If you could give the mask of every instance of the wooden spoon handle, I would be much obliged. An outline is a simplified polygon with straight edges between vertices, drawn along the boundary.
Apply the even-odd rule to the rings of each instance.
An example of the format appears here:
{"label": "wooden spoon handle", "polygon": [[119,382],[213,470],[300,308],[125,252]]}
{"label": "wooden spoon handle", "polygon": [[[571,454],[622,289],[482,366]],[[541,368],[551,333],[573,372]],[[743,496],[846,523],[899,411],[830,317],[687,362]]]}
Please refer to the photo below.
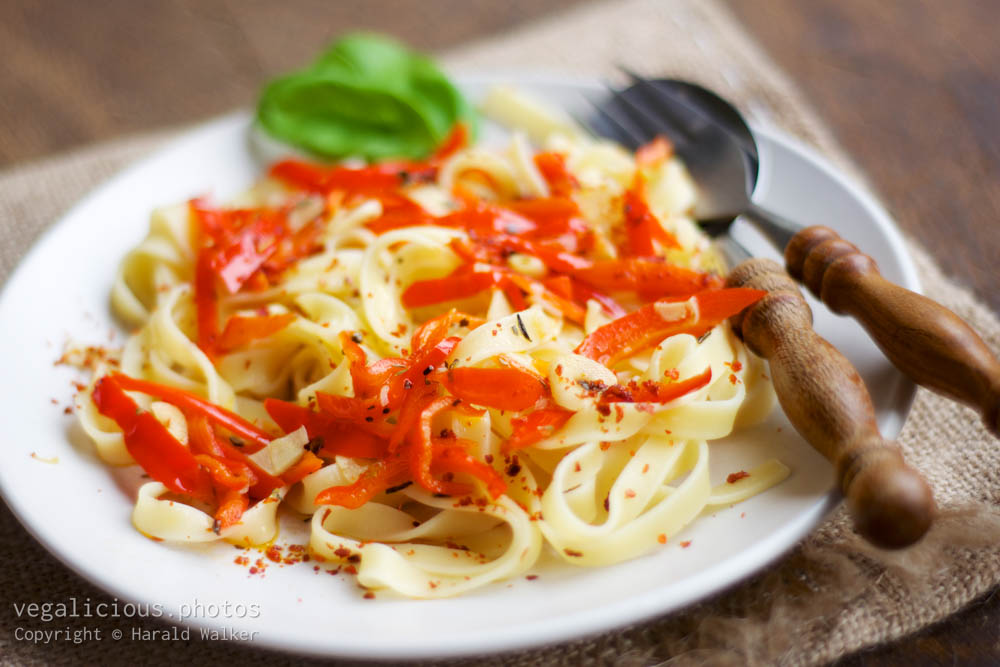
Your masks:
{"label": "wooden spoon handle", "polygon": [[850,315],[862,325],[893,364],[917,383],[980,411],[988,430],[1000,437],[1000,362],[978,335],[957,315],[929,299],[891,283],[881,276],[874,260],[827,227],[813,226],[798,232],[786,247],[785,256],[788,272],[807,286],[814,295],[836,313]]}
{"label": "wooden spoon handle", "polygon": [[863,381],[848,360],[812,329],[812,313],[794,282],[775,261],[754,258],[735,267],[726,284],[767,290],[770,294],[732,319],[734,328],[753,352],[769,361],[772,380],[780,403],[787,417],[802,437],[835,465],[839,485],[847,500],[857,531],[872,543],[883,548],[900,548],[918,541],[930,525],[936,506],[929,486],[921,474],[904,462],[899,446],[879,433],[871,400]]}

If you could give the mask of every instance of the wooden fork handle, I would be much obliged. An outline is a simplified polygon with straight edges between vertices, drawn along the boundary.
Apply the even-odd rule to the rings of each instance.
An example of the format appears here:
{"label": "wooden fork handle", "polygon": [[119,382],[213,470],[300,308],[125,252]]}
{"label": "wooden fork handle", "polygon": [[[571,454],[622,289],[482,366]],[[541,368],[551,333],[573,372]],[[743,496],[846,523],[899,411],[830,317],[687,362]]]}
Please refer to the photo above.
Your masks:
{"label": "wooden fork handle", "polygon": [[767,296],[732,319],[734,328],[753,352],[769,361],[771,377],[780,403],[791,423],[803,438],[835,465],[838,483],[847,501],[857,531],[872,543],[883,548],[902,548],[919,540],[928,529],[936,509],[930,487],[920,473],[905,463],[898,445],[879,434],[873,406],[865,384],[848,360],[812,329],[812,315],[796,284],[775,261],[753,258],[735,267],[726,284],[768,290]]}
{"label": "wooden fork handle", "polygon": [[892,283],[882,277],[874,260],[827,227],[813,226],[798,232],[787,245],[785,255],[788,272],[807,286],[811,292],[835,313],[850,315],[860,323],[895,366],[918,384],[977,409],[981,414],[988,429],[995,435],[1000,436],[1000,362],[978,335],[954,313],[931,300]]}

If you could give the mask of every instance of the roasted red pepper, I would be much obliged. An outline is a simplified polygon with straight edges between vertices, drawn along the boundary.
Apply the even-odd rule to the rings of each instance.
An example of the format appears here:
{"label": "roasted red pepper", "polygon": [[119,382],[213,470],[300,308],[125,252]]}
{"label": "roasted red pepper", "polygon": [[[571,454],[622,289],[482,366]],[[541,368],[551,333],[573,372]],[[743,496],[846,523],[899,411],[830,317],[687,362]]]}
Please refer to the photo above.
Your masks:
{"label": "roasted red pepper", "polygon": [[661,255],[661,249],[677,249],[682,248],[676,238],[662,226],[660,222],[650,210],[645,197],[645,178],[638,172],[631,187],[626,190],[624,197],[624,224],[628,242],[625,250],[629,255],[650,257]]}
{"label": "roasted red pepper", "polygon": [[379,493],[396,486],[403,484],[407,481],[407,467],[405,461],[397,457],[379,461],[371,465],[361,474],[357,480],[349,485],[330,487],[318,493],[313,500],[316,505],[338,505],[350,509],[356,509],[362,506]]}
{"label": "roasted red pepper", "polygon": [[536,166],[546,181],[553,195],[565,197],[570,195],[579,185],[576,179],[567,168],[565,154],[553,152],[542,152],[536,154],[533,159]]}
{"label": "roasted red pepper", "polygon": [[[386,443],[384,439],[360,427],[350,419],[339,419],[327,413],[316,412],[308,408],[268,397],[265,401],[265,408],[274,421],[288,434],[304,426],[310,439],[319,438],[323,440],[318,453],[330,458],[337,455],[359,458],[381,458],[386,452]],[[366,416],[362,414],[359,418],[363,421]]]}
{"label": "roasted red pepper", "polygon": [[538,376],[519,368],[510,367],[502,368],[487,368],[459,367],[448,370],[442,377],[443,384],[454,396],[475,405],[513,411],[521,411],[533,407],[548,391],[542,379]]}
{"label": "roasted red pepper", "polygon": [[[435,441],[432,468],[432,472],[438,475],[449,473],[456,474],[466,474],[483,482],[492,498],[496,499],[506,491],[507,484],[496,470],[484,462],[477,459],[469,453],[468,449],[473,443],[466,441],[457,440],[443,445]],[[463,495],[463,493],[454,493],[450,495]],[[470,489],[463,492],[468,493]]]}
{"label": "roasted red pepper", "polygon": [[711,382],[712,376],[711,368],[707,368],[704,372],[681,381],[666,383],[650,381],[639,383],[632,381],[627,386],[617,385],[608,388],[600,395],[599,403],[633,402],[666,403],[706,386]]}
{"label": "roasted red pepper", "polygon": [[105,376],[98,381],[93,392],[94,403],[101,414],[115,421],[122,430],[126,448],[135,461],[154,479],[162,483],[173,492],[185,494],[197,499],[210,500],[212,496],[208,475],[204,472],[192,453],[181,443],[149,412],[141,409],[126,393],[120,379],[126,376]]}
{"label": "roasted red pepper", "polygon": [[519,417],[512,420],[513,434],[503,445],[505,451],[510,451],[526,448],[550,436],[563,427],[574,413],[559,407],[552,407],[537,410],[523,417]]}
{"label": "roasted red pepper", "polygon": [[688,296],[707,289],[721,288],[724,282],[720,276],[678,266],[657,258],[628,258],[619,260],[610,260],[595,262],[587,267],[576,270],[572,275],[580,281],[606,292],[634,291],[644,298],[653,299],[674,296]]}
{"label": "roasted red pepper", "polygon": [[642,350],[655,345],[666,337],[683,333],[700,333],[716,325],[754,303],[765,295],[766,291],[744,288],[729,288],[702,292],[691,297],[690,302],[671,302],[659,301],[642,307],[595,330],[577,347],[576,352],[609,366]]}
{"label": "roasted red pepper", "polygon": [[178,388],[138,379],[114,372],[110,377],[124,390],[141,392],[172,404],[186,413],[193,413],[205,415],[212,423],[229,431],[234,435],[247,441],[247,452],[251,453],[267,445],[272,438],[265,432],[236,414],[219,407],[196,395]]}

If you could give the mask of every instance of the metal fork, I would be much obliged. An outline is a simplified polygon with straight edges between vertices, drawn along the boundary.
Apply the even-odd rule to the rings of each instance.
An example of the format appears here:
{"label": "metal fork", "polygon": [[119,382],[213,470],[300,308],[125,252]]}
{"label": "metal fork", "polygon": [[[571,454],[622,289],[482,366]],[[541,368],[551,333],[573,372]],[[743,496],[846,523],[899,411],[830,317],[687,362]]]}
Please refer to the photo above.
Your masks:
{"label": "metal fork", "polygon": [[598,114],[586,123],[597,134],[611,138],[634,150],[658,135],[664,135],[670,139],[677,154],[683,159],[700,193],[693,212],[704,231],[715,240],[729,263],[735,265],[751,255],[727,232],[740,214],[753,223],[781,250],[802,226],[758,206],[750,199],[756,183],[759,166],[756,141],[737,110],[710,91],[690,82],[667,79],[648,80],[628,71],[635,84],[626,89],[612,92],[611,97],[599,103],[591,102]]}

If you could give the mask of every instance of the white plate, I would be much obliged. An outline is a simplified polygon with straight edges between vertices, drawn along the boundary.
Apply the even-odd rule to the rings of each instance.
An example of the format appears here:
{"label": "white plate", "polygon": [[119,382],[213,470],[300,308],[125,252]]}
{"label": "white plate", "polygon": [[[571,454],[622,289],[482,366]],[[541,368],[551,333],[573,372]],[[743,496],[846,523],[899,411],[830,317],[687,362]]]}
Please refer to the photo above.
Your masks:
{"label": "white plate", "polygon": [[[240,552],[227,545],[171,546],[143,538],[130,525],[133,491],[139,481],[136,469],[112,470],[100,463],[72,417],[61,414],[71,395],[71,371],[52,365],[68,337],[107,345],[109,332],[117,330],[107,307],[109,290],[119,259],[146,234],[152,207],[208,193],[220,199],[247,186],[259,175],[246,144],[247,114],[223,117],[187,134],[157,154],[118,175],[82,201],[39,241],[7,284],[0,300],[0,363],[7,379],[0,390],[0,421],[7,426],[0,456],[0,487],[7,502],[28,530],[65,564],[121,600],[154,605],[166,619],[199,627],[256,631],[254,643],[287,650],[328,655],[398,659],[487,653],[555,642],[616,627],[675,610],[729,586],[774,560],[807,534],[836,503],[831,467],[796,436],[779,413],[764,425],[712,447],[713,481],[773,454],[791,466],[794,474],[779,486],[736,507],[703,517],[653,554],[609,568],[579,569],[547,562],[537,568],[539,579],[503,582],[460,598],[440,601],[365,600],[350,577],[314,573],[312,563],[268,568],[263,578],[232,562]],[[774,132],[762,131],[759,201],[800,220],[833,226],[874,256],[888,279],[917,290],[916,273],[884,208],[857,186],[846,181],[813,152]],[[889,365],[855,324],[814,306],[816,328],[854,362],[871,388],[883,432],[895,436],[905,417],[914,389]],[[571,109],[582,109],[582,93],[595,91],[594,84],[521,75],[512,81],[528,92]],[[463,77],[467,93],[476,98],[497,78]],[[303,524],[285,526],[279,544],[294,541]],[[58,458],[58,464],[46,464],[32,455]],[[199,616],[182,620],[185,607]]]}

